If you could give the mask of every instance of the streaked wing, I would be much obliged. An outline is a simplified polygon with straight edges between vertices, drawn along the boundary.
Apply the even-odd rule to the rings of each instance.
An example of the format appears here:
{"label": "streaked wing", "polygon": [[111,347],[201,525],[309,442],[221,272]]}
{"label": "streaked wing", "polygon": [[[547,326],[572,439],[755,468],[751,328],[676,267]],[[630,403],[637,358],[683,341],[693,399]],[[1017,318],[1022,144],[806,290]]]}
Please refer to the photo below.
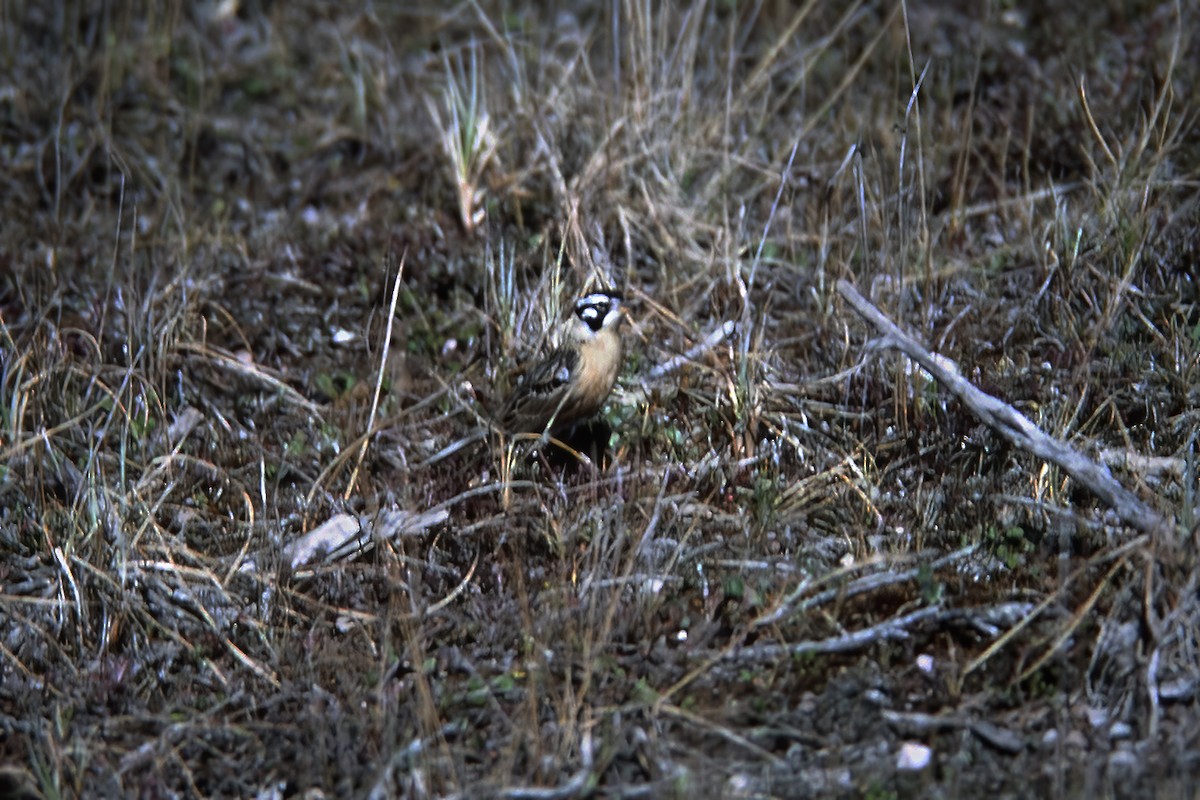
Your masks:
{"label": "streaked wing", "polygon": [[514,433],[524,432],[541,433],[554,416],[556,427],[571,421],[562,417],[565,410],[560,408],[565,394],[565,390],[578,364],[579,354],[574,350],[561,348],[554,351],[544,360],[538,363],[527,372],[505,405],[499,420],[505,429]]}

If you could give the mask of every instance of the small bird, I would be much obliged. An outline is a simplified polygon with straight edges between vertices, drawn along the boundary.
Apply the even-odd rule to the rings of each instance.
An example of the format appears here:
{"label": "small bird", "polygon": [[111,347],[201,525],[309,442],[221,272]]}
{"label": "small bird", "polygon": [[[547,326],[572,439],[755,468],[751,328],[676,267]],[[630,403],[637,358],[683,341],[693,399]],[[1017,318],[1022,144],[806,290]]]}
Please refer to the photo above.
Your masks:
{"label": "small bird", "polygon": [[612,390],[621,368],[623,351],[619,328],[624,315],[621,295],[614,291],[598,291],[585,295],[576,301],[563,343],[545,358],[527,371],[501,410],[498,422],[508,433],[559,433],[599,410]]}

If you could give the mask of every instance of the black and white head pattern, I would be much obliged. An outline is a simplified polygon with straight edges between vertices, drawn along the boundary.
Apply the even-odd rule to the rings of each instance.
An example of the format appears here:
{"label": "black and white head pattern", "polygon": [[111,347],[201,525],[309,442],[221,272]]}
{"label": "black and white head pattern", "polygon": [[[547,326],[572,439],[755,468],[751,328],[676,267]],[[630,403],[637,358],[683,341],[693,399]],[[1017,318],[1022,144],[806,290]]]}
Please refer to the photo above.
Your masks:
{"label": "black and white head pattern", "polygon": [[575,314],[593,333],[597,333],[613,320],[619,311],[621,296],[614,292],[594,292],[579,299],[575,305]]}

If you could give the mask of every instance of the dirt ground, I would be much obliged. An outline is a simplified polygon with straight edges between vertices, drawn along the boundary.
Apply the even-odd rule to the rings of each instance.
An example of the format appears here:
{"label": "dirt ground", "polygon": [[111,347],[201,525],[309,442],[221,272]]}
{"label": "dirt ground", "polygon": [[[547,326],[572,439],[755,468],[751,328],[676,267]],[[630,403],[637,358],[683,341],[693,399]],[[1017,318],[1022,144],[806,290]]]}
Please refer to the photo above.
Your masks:
{"label": "dirt ground", "polygon": [[[1194,3],[1101,1],[1077,7],[984,2],[425,3],[15,3],[0,12],[0,797],[507,797],[1194,797],[1200,782],[1200,600],[1197,451],[1200,423],[1200,11]],[[627,305],[621,378],[599,416],[559,436],[511,435],[494,420],[527,368],[559,341],[576,297],[596,288],[620,289]],[[930,355],[924,363],[849,301],[854,289]],[[1036,448],[1038,434],[1072,462]]]}

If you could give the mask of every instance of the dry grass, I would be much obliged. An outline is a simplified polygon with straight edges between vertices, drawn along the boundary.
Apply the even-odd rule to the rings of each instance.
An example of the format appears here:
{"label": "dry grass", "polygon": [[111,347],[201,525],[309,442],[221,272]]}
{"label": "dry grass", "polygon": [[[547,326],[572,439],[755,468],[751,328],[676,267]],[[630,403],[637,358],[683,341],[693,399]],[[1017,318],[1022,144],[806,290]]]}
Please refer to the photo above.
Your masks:
{"label": "dry grass", "polygon": [[[0,193],[0,731],[0,794],[36,796],[734,796],[1191,795],[1197,779],[1197,430],[1200,425],[1200,150],[1196,129],[1200,18],[1191,3],[1093,3],[1084,10],[814,3],[572,4],[553,8],[466,4],[417,12],[306,3],[44,9],[21,1],[0,8]],[[486,434],[486,412],[581,288],[599,279],[623,286],[634,310],[621,386],[577,453]],[[1008,446],[912,363],[881,351],[833,288],[846,278],[927,346],[958,361],[968,379],[1097,459],[1175,526],[1140,537],[1057,469]],[[904,744],[929,746],[933,767],[898,768]]]}

